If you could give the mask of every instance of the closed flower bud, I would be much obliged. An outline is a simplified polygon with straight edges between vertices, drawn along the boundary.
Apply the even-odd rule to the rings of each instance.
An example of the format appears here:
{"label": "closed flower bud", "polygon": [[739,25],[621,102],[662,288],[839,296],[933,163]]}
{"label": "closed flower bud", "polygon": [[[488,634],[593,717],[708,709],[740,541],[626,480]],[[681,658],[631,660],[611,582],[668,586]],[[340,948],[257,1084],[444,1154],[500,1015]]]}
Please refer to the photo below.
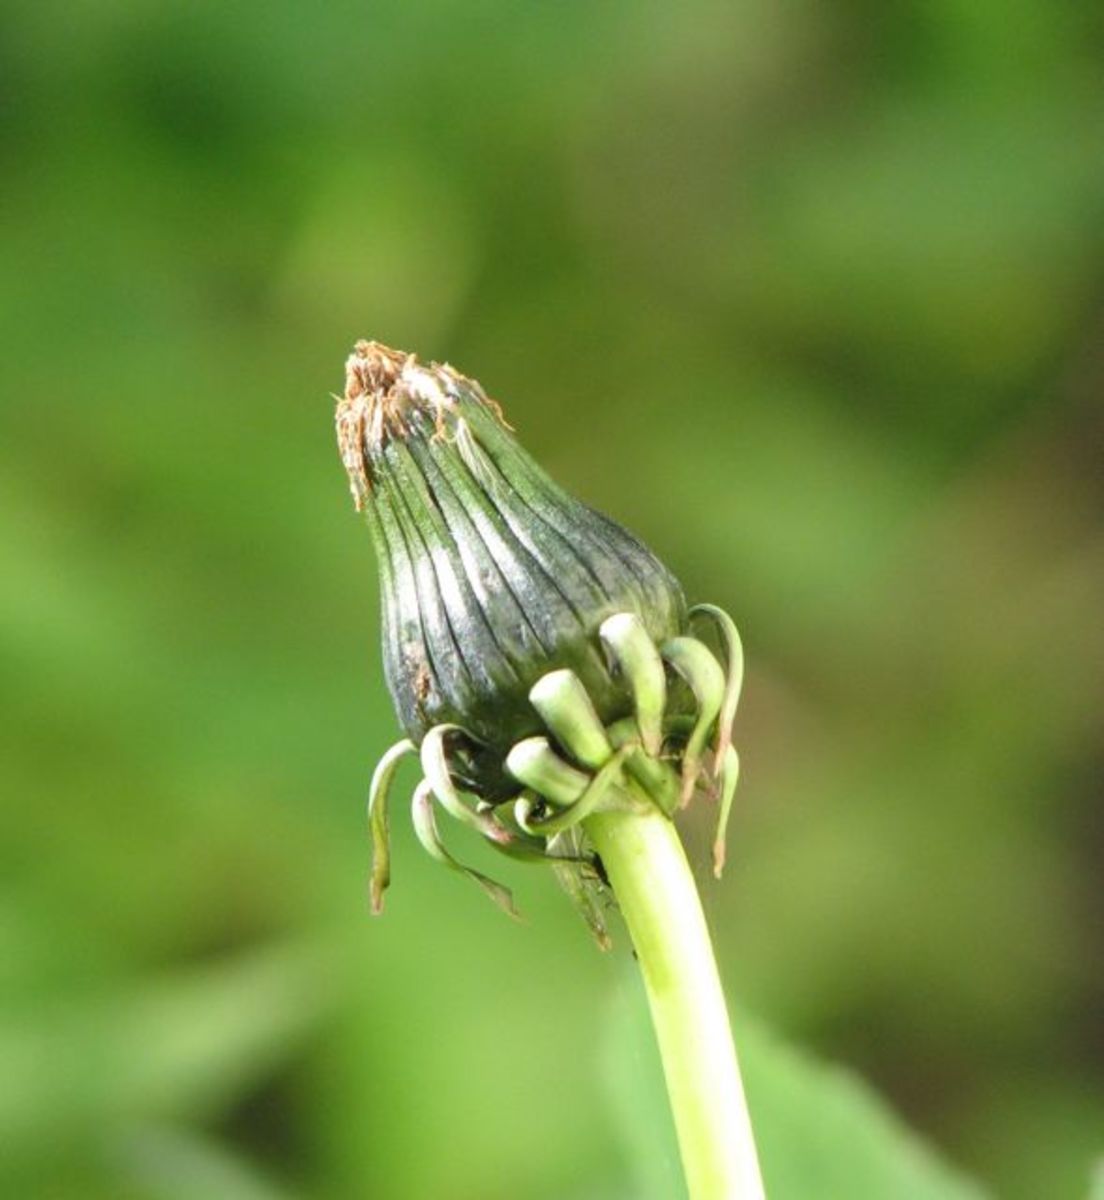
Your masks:
{"label": "closed flower bud", "polygon": [[505,756],[516,742],[543,729],[528,695],[543,675],[563,667],[575,673],[605,725],[631,713],[631,695],[611,675],[597,634],[605,619],[619,613],[637,614],[654,643],[661,644],[685,629],[686,613],[682,590],[672,575],[636,537],[561,490],[515,440],[500,410],[477,384],[447,366],[429,365],[373,342],[360,342],[348,360],[345,393],[337,412],[338,441],[357,507],[365,512],[375,543],[380,570],[385,675],[399,721],[416,746],[434,725],[458,725],[471,735],[466,761],[459,771],[467,788],[492,799],[517,788],[504,773]]}
{"label": "closed flower bud", "polygon": [[[722,611],[706,605],[688,611],[679,582],[641,542],[614,522],[564,493],[517,443],[500,409],[472,379],[373,342],[360,342],[347,362],[346,387],[335,414],[339,447],[357,508],[366,514],[380,569],[383,655],[386,679],[405,739],[382,756],[372,781],[369,808],[374,848],[371,901],[378,912],[391,873],[386,800],[400,759],[417,752],[424,775],[413,796],[413,822],[418,838],[435,859],[475,880],[502,908],[514,912],[508,890],[453,858],[436,829],[437,807],[506,854],[528,860],[552,859],[556,874],[601,940],[606,938],[596,893],[604,876],[586,834],[586,820],[605,811],[659,811],[668,817],[701,787],[720,802],[714,860],[718,874],[723,860],[723,835],[739,765],[729,740],[742,674],[742,654],[734,625]],[[710,619],[724,644],[726,667],[692,631],[694,617]]]}

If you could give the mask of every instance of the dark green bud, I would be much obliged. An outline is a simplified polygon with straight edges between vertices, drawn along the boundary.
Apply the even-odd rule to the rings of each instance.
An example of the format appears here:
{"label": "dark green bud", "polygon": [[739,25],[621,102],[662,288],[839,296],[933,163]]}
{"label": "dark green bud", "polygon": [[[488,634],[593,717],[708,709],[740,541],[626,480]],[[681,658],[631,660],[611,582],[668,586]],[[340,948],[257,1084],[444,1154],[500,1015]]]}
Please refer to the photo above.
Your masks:
{"label": "dark green bud", "polygon": [[469,735],[453,763],[458,782],[476,795],[495,800],[518,790],[503,764],[513,745],[546,729],[529,696],[535,684],[551,671],[568,668],[582,684],[602,727],[634,713],[634,694],[619,673],[610,671],[599,630],[614,614],[636,614],[657,647],[686,632],[687,617],[682,588],[660,561],[637,539],[613,521],[565,494],[518,444],[498,407],[477,384],[445,365],[422,365],[414,356],[362,341],[348,360],[345,393],[337,408],[338,443],[357,507],[367,515],[380,565],[384,670],[399,722],[416,746],[435,725],[459,726]]}

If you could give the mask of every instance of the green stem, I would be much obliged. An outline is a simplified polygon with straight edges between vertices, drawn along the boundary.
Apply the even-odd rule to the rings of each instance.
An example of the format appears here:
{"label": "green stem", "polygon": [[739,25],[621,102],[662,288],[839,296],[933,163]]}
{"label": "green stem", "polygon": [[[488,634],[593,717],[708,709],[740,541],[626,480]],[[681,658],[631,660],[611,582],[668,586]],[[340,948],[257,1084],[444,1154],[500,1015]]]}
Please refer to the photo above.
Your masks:
{"label": "green stem", "polygon": [[597,813],[586,820],[585,827],[600,856],[629,930],[643,974],[670,1097],[690,1200],[763,1200],[764,1191],[724,997],[696,887],[674,824],[657,811],[649,814]]}

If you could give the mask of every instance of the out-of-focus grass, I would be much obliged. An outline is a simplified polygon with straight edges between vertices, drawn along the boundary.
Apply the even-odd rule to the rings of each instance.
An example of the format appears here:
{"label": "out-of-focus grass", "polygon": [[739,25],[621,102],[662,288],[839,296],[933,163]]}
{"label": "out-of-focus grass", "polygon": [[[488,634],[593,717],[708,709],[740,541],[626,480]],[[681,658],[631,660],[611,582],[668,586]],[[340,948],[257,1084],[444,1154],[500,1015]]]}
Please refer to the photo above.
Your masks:
{"label": "out-of-focus grass", "polygon": [[[397,821],[396,883],[385,922],[365,918],[362,801],[369,765],[394,734],[378,669],[374,568],[331,445],[328,398],[352,339],[372,335],[469,369],[505,404],[526,442],[565,484],[638,530],[700,595],[738,615],[751,667],[737,735],[745,765],[725,884],[703,884],[733,997],[788,1036],[864,1073],[951,1156],[1008,1197],[1081,1196],[1102,1143],[1099,753],[1102,555],[1098,454],[1104,223],[1099,23],[1088,6],[843,4],[456,6],[135,5],[93,5],[14,4],[0,18],[0,316],[5,342],[0,436],[0,644],[8,702],[0,739],[4,848],[0,1124],[13,1196],[614,1196],[630,1185],[629,1146],[601,1081],[605,1014],[617,979],[540,872],[512,877],[530,921],[518,929],[425,861]],[[704,867],[707,816],[689,815],[687,837]]]}

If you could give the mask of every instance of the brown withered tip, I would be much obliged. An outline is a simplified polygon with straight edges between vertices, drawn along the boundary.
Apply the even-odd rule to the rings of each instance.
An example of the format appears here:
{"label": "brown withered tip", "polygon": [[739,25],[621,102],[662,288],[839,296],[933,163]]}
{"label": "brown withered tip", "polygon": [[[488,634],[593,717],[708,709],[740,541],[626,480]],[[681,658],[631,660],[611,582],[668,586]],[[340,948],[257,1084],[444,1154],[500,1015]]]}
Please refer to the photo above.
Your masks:
{"label": "brown withered tip", "polygon": [[371,476],[368,459],[369,445],[379,447],[387,434],[402,434],[405,427],[404,415],[411,402],[410,390],[402,386],[408,367],[417,367],[416,356],[387,346],[375,340],[359,340],[346,360],[344,397],[337,398],[335,421],[339,453],[348,475],[356,509],[360,511],[371,488]]}
{"label": "brown withered tip", "polygon": [[346,375],[345,398],[352,401],[365,393],[385,393],[394,387],[406,362],[414,356],[371,340],[360,340],[355,345],[352,353],[346,361]]}
{"label": "brown withered tip", "polygon": [[409,436],[408,415],[416,410],[430,416],[438,436],[446,436],[450,419],[463,420],[456,415],[464,397],[487,406],[505,426],[499,406],[487,398],[478,382],[465,378],[447,364],[421,364],[415,354],[400,351],[373,340],[359,340],[346,360],[344,396],[337,399],[335,422],[339,452],[350,481],[350,488],[357,511],[361,511],[373,485],[369,457],[389,439]]}

